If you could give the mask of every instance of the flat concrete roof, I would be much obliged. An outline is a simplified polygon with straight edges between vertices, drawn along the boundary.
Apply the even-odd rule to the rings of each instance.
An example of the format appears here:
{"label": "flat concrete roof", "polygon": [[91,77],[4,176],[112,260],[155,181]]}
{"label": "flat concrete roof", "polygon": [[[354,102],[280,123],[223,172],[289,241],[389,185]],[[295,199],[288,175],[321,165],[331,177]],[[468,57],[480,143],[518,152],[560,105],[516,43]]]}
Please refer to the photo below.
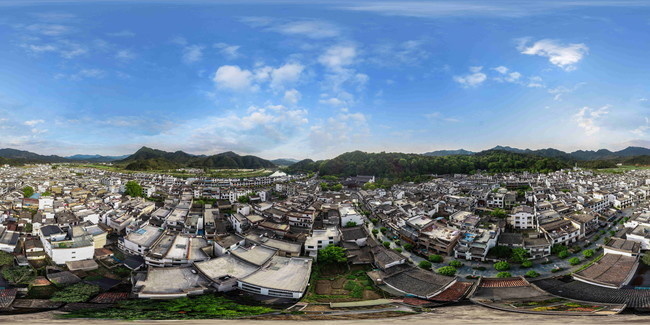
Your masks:
{"label": "flat concrete roof", "polygon": [[159,293],[163,294],[182,293],[207,287],[208,283],[200,274],[196,274],[192,272],[192,268],[188,267],[176,267],[158,268],[150,267],[145,280],[138,281],[137,286],[143,286],[139,293],[144,293],[155,294]]}
{"label": "flat concrete roof", "polygon": [[127,240],[141,246],[146,247],[150,247],[163,233],[161,229],[154,226],[148,225],[128,234],[126,237]]}
{"label": "flat concrete roof", "polygon": [[262,266],[263,265],[276,254],[277,250],[257,245],[255,245],[248,248],[245,248],[240,246],[235,249],[231,251],[231,254],[245,261],[258,266]]}
{"label": "flat concrete roof", "polygon": [[307,258],[290,258],[274,256],[268,264],[258,271],[240,280],[241,281],[259,287],[295,292],[303,292],[306,288],[308,284],[311,271],[312,260]]}
{"label": "flat concrete roof", "polygon": [[211,279],[216,281],[225,276],[230,276],[239,279],[247,276],[256,271],[260,267],[249,263],[230,255],[226,255],[221,257],[212,259],[208,261],[194,263],[194,266],[202,273]]}

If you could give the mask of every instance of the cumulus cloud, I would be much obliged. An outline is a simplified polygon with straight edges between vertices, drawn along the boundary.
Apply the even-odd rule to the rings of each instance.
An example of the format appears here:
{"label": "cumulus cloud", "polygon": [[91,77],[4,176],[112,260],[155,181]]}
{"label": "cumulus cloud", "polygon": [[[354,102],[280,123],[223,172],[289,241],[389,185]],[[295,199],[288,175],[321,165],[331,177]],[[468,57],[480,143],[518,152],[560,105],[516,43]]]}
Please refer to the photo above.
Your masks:
{"label": "cumulus cloud", "polygon": [[453,76],[453,80],[459,83],[464,87],[475,87],[483,83],[487,79],[487,75],[482,72],[482,66],[474,66],[469,68],[471,73],[466,75],[458,76]]}
{"label": "cumulus cloud", "polygon": [[601,118],[609,113],[609,107],[611,106],[607,105],[597,109],[593,109],[588,107],[584,107],[579,110],[577,114],[574,115],[574,119],[580,128],[584,129],[586,135],[592,135],[600,131],[600,122]]}
{"label": "cumulus cloud", "polygon": [[261,83],[268,83],[270,88],[274,90],[281,90],[288,86],[298,82],[305,67],[301,63],[291,62],[276,68],[269,66],[264,66],[251,70],[243,69],[238,66],[229,65],[225,65],[218,68],[213,79],[218,88],[239,91],[249,90],[254,91],[258,90]]}
{"label": "cumulus cloud", "polygon": [[30,32],[47,36],[57,36],[65,34],[71,32],[72,28],[68,26],[57,24],[32,24],[24,27],[24,29]]}
{"label": "cumulus cloud", "polygon": [[314,151],[329,150],[335,148],[340,151],[354,144],[363,138],[369,136],[370,132],[366,116],[361,112],[352,113],[344,109],[338,114],[318,124],[311,126],[309,136],[309,141],[311,146]]}
{"label": "cumulus cloud", "polygon": [[242,69],[239,66],[225,65],[218,68],[213,79],[216,84],[218,88],[227,89],[236,91],[251,90],[253,85],[253,74],[250,70]]}
{"label": "cumulus cloud", "polygon": [[192,126],[193,131],[190,136],[194,142],[206,147],[228,150],[235,148],[252,153],[274,148],[285,143],[295,137],[296,133],[309,122],[307,117],[308,111],[301,109],[291,109],[281,105],[268,105],[263,107],[251,106],[243,115],[234,112],[221,116],[209,117],[199,122],[202,126]]}
{"label": "cumulus cloud", "polygon": [[88,52],[88,48],[78,43],[67,40],[57,40],[57,41],[46,43],[24,43],[19,46],[25,49],[28,53],[32,54],[55,53],[66,59],[71,59],[85,54]]}
{"label": "cumulus cloud", "polygon": [[131,60],[135,58],[135,54],[132,51],[125,49],[121,50],[118,50],[115,55],[115,58],[119,60],[126,61],[127,61]]}
{"label": "cumulus cloud", "polygon": [[576,69],[575,64],[582,60],[584,56],[588,53],[588,47],[582,43],[563,44],[555,40],[549,39],[543,39],[536,42],[529,46],[529,39],[521,39],[517,48],[522,54],[542,56],[548,58],[549,62],[567,71],[571,71]]}
{"label": "cumulus cloud", "polygon": [[523,76],[519,72],[515,71],[510,72],[510,69],[504,66],[498,66],[498,67],[491,69],[501,74],[493,79],[500,82],[520,83],[519,79]]}
{"label": "cumulus cloud", "polygon": [[291,89],[284,92],[284,102],[289,103],[287,104],[295,105],[299,102],[301,98],[301,93],[297,90],[295,89]]}
{"label": "cumulus cloud", "polygon": [[351,45],[336,45],[331,47],[330,47],[322,54],[318,58],[318,62],[327,67],[331,69],[340,69],[353,63],[357,56],[357,50],[355,46]]}

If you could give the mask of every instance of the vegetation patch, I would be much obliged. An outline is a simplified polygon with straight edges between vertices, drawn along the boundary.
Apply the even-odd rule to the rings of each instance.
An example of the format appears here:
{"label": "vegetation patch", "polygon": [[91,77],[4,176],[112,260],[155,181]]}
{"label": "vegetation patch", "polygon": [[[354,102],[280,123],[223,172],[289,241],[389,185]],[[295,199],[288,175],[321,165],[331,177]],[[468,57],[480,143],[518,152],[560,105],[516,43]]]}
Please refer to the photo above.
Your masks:
{"label": "vegetation patch", "polygon": [[90,318],[105,319],[138,320],[187,319],[231,319],[259,315],[274,312],[275,310],[267,307],[259,306],[251,306],[238,304],[224,297],[213,295],[203,295],[195,297],[181,298],[166,301],[146,300],[129,300],[119,302],[115,307],[104,309],[83,309],[58,316],[62,318]]}

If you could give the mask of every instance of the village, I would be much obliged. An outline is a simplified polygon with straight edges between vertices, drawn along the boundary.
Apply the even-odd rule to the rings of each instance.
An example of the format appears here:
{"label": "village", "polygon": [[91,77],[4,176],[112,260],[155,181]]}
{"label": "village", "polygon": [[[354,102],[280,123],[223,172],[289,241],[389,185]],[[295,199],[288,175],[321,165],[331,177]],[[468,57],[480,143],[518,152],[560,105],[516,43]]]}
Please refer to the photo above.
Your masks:
{"label": "village", "polygon": [[0,304],[3,314],[53,310],[76,312],[121,308],[120,302],[143,300],[163,301],[213,295],[260,308],[256,314],[293,317],[357,316],[382,317],[418,312],[468,300],[479,305],[507,311],[549,314],[610,315],[627,310],[647,311],[650,307],[650,267],[642,253],[650,248],[650,171],[641,169],[615,174],[575,168],[545,174],[527,173],[434,175],[422,183],[404,183],[387,188],[376,187],[374,175],[343,178],[288,174],[278,171],[269,176],[238,179],[182,178],[152,173],[121,173],[70,164],[41,164],[0,168],[0,244],[2,269]]}

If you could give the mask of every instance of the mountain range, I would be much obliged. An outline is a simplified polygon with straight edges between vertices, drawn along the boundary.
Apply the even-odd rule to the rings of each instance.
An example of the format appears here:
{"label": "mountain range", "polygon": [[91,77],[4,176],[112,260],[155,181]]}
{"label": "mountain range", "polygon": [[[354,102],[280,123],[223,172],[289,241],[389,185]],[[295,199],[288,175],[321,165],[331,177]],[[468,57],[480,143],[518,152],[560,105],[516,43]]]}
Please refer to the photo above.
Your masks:
{"label": "mountain range", "polygon": [[[488,150],[494,150],[533,155],[550,158],[556,158],[568,160],[588,161],[592,160],[613,159],[626,158],[638,156],[650,156],[650,148],[634,147],[631,146],[618,151],[612,151],[605,149],[601,149],[596,151],[586,150],[580,150],[569,153],[559,150],[551,148],[535,150],[514,148],[507,146],[497,146]],[[422,154],[428,156],[439,156],[462,155],[472,155],[477,153],[461,149],[457,150],[442,150],[429,152]]]}
{"label": "mountain range", "polygon": [[183,167],[202,168],[218,168],[247,169],[270,168],[276,167],[276,165],[270,161],[255,156],[249,155],[242,156],[230,151],[210,156],[189,154],[182,151],[170,152],[144,147],[143,147],[135,153],[121,160],[115,161],[115,163],[126,165],[125,169],[136,170],[153,170],[170,169]]}

